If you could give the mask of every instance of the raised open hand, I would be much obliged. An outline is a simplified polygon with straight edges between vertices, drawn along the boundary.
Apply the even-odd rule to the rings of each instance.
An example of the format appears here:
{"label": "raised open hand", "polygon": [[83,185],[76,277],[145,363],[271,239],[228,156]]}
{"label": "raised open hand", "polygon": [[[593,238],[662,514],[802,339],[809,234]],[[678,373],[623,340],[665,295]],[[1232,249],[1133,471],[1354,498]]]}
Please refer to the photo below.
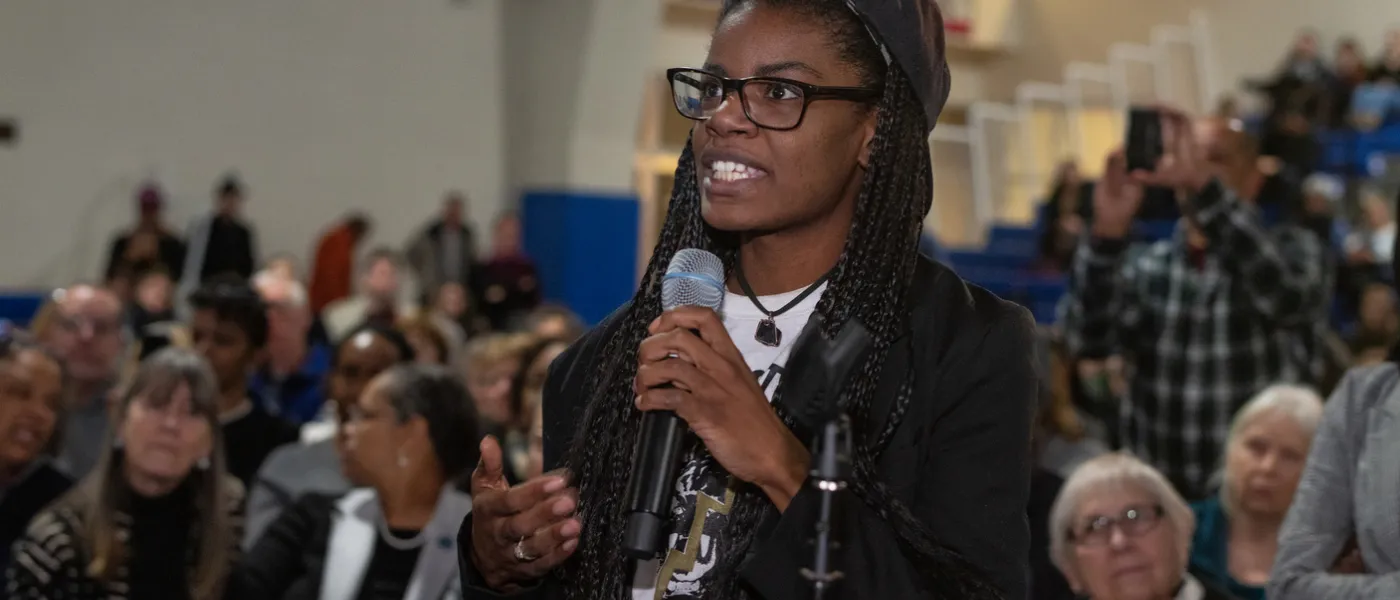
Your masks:
{"label": "raised open hand", "polygon": [[574,515],[577,505],[577,491],[569,486],[566,474],[558,472],[547,473],[513,487],[508,485],[503,473],[502,451],[498,442],[488,435],[481,443],[481,461],[472,475],[471,488],[473,503],[471,558],[489,587],[502,591],[509,591],[540,577],[563,562],[576,550],[582,525]]}

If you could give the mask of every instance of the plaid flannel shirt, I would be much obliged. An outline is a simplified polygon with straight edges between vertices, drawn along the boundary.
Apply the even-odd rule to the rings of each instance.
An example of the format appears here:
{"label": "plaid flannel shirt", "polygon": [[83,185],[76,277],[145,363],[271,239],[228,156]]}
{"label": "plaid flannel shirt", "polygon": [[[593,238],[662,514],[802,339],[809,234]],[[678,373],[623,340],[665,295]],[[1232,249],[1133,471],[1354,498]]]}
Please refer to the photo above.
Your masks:
{"label": "plaid flannel shirt", "polygon": [[1126,242],[1085,239],[1077,253],[1063,310],[1064,327],[1071,350],[1083,358],[1101,358],[1121,351],[1128,366],[1128,395],[1120,400],[1118,423],[1124,446],[1160,470],[1189,499],[1203,498],[1221,456],[1232,416],[1254,394],[1273,383],[1310,380],[1317,319],[1325,319],[1329,275],[1320,245],[1310,232],[1286,225],[1265,231],[1252,207],[1241,203],[1218,183],[1211,184],[1192,200],[1196,221],[1209,243],[1203,260],[1193,261],[1184,242],[1184,227],[1179,225],[1175,237],[1128,254]]}

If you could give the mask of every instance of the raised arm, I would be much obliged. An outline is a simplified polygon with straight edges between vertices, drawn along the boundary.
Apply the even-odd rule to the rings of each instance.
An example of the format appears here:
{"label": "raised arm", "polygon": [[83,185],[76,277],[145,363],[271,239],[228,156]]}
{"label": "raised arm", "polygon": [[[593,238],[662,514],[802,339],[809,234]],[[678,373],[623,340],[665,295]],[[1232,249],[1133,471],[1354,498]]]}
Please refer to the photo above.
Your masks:
{"label": "raised arm", "polygon": [[1124,261],[1133,221],[1142,200],[1143,188],[1128,177],[1124,155],[1119,150],[1108,157],[1103,179],[1094,189],[1094,214],[1089,236],[1081,240],[1071,271],[1069,291],[1064,307],[1063,324],[1070,347],[1075,354],[1087,358],[1104,358],[1118,350],[1118,337],[1121,332],[1136,327],[1141,315],[1140,300],[1136,293],[1137,275]]}
{"label": "raised arm", "polygon": [[1322,247],[1312,234],[1283,230],[1276,234],[1266,231],[1253,211],[1215,180],[1193,197],[1194,219],[1211,244],[1220,249],[1220,255],[1228,258],[1229,266],[1244,289],[1251,305],[1258,314],[1280,326],[1294,326],[1309,322],[1316,317],[1327,296]]}

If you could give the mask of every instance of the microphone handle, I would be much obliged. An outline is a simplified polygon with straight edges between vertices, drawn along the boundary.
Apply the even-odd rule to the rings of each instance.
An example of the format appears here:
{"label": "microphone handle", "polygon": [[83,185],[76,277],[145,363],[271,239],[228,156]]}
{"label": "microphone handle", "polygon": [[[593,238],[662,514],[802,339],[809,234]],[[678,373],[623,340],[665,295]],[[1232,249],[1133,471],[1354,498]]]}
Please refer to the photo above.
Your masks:
{"label": "microphone handle", "polygon": [[633,559],[651,559],[659,554],[664,528],[669,519],[668,515],[674,486],[681,464],[682,443],[687,429],[685,423],[673,411],[650,411],[643,415],[638,443],[642,445],[635,453],[627,493],[629,515],[622,545],[623,551]]}

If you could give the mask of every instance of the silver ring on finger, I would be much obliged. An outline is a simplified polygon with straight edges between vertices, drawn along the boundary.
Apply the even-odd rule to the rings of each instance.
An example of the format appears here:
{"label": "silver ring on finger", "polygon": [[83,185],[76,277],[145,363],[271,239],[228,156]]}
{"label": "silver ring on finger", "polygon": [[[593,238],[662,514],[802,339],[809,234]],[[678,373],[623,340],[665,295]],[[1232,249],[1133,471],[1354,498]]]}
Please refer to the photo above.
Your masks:
{"label": "silver ring on finger", "polygon": [[513,547],[513,555],[516,560],[525,563],[532,562],[538,559],[538,556],[531,555],[524,549],[524,543],[528,537],[521,537]]}

